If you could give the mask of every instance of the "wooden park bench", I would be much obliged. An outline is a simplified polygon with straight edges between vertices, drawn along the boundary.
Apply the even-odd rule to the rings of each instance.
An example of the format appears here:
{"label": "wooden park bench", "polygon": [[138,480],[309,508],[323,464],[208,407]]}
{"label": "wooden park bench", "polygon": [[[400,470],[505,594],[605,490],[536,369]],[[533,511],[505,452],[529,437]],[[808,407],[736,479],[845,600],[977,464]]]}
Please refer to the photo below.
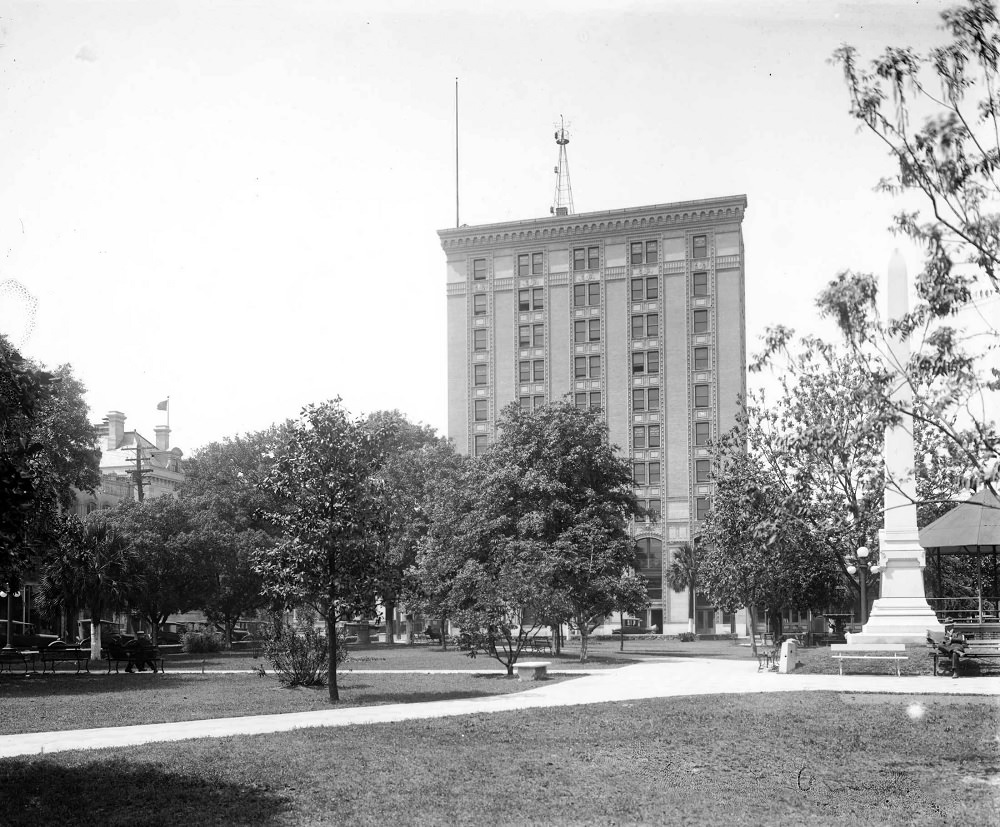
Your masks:
{"label": "wooden park bench", "polygon": [[1000,624],[994,623],[982,624],[955,624],[947,627],[944,636],[936,635],[928,631],[927,637],[935,675],[950,673],[953,678],[958,678],[961,672],[962,662],[967,660],[980,663],[1000,658]]}
{"label": "wooden park bench", "polygon": [[64,643],[58,641],[40,650],[40,658],[42,665],[42,674],[45,674],[46,670],[50,665],[53,675],[56,671],[55,664],[61,662],[74,663],[78,675],[82,665],[89,674],[89,661],[91,657],[90,650],[77,647],[69,647]]}
{"label": "wooden park bench", "polygon": [[549,636],[534,636],[529,639],[530,647],[532,652],[545,652],[552,653],[552,638]]}
{"label": "wooden park bench", "polygon": [[769,645],[765,646],[761,645],[757,647],[758,668],[758,672],[765,671],[777,671],[780,658],[780,646]]}
{"label": "wooden park bench", "polygon": [[[906,655],[898,654],[905,651],[905,644],[899,643],[885,643],[883,644],[834,644],[830,646],[833,658],[838,660],[840,676],[843,676],[843,661],[848,659],[867,660],[890,660],[895,662],[897,676],[900,676],[899,661],[909,659]],[[891,654],[876,654],[881,653],[893,653]]]}
{"label": "wooden park bench", "polygon": [[526,662],[518,662],[514,664],[514,669],[520,681],[530,681],[543,680],[547,678],[547,668],[550,664],[549,662],[539,661],[530,661]]}
{"label": "wooden park bench", "polygon": [[153,672],[157,671],[156,666],[158,662],[160,673],[164,671],[162,656],[157,647],[147,646],[138,647],[118,646],[112,646],[102,650],[102,658],[108,662],[108,675],[113,664],[115,668],[115,672],[119,674],[119,664],[126,664],[126,671],[130,671],[138,667],[141,672],[147,663],[153,663]]}
{"label": "wooden park bench", "polygon": [[26,675],[28,671],[29,658],[34,669],[34,659],[33,654],[14,649],[9,650],[5,649],[0,649],[0,672],[2,672],[5,665],[12,675],[14,665],[22,666]]}

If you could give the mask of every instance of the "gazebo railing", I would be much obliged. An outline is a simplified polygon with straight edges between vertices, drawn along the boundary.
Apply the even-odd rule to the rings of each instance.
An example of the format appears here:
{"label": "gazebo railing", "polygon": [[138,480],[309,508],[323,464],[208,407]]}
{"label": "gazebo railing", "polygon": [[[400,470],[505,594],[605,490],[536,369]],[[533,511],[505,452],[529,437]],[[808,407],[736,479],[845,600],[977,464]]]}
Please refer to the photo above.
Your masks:
{"label": "gazebo railing", "polygon": [[953,597],[939,598],[931,597],[927,598],[929,604],[936,614],[939,621],[965,621],[972,622],[1000,620],[1000,597],[983,595],[981,603],[979,597]]}

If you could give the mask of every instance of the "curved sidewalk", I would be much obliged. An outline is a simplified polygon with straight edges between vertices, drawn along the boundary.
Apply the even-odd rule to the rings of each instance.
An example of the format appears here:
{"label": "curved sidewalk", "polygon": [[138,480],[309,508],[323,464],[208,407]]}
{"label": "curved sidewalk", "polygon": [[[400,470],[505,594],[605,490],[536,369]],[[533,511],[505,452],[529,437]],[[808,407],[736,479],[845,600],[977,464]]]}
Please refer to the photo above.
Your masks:
{"label": "curved sidewalk", "polygon": [[758,673],[755,664],[744,661],[700,659],[680,659],[651,663],[641,663],[594,673],[569,681],[535,686],[519,693],[479,698],[376,706],[337,708],[315,711],[82,730],[72,730],[0,736],[0,758],[81,749],[94,749],[200,738],[281,732],[301,728],[342,726],[515,710],[537,707],[568,706],[663,697],[718,694],[817,691],[914,695],[985,695],[1000,698],[1000,677],[975,677],[956,679],[929,676],[813,675]]}

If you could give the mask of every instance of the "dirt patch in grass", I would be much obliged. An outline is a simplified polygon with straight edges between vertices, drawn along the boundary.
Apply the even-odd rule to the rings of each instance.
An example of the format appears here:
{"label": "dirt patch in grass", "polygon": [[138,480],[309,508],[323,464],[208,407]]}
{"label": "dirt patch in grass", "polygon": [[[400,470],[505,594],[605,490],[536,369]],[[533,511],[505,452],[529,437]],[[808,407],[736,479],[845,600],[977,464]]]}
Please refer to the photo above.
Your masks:
{"label": "dirt patch in grass", "polygon": [[[327,687],[282,688],[275,676],[147,674],[34,676],[0,680],[0,734],[8,734],[261,715],[331,709]],[[365,706],[474,698],[523,691],[534,686],[502,675],[343,674],[339,681],[341,700],[337,707]],[[549,681],[566,680],[558,675]]]}
{"label": "dirt patch in grass", "polygon": [[[0,759],[0,774],[5,792],[4,814],[10,824],[72,823],[79,801],[101,802],[93,823],[286,825],[483,824],[720,824],[732,825],[987,824],[1000,820],[1000,745],[996,739],[1000,716],[995,699],[921,697],[923,716],[911,716],[912,699],[871,695],[860,705],[831,692],[774,695],[702,696],[564,708],[537,709],[388,724],[303,730],[273,735],[201,740],[31,759]],[[107,788],[119,788],[119,778],[134,779],[158,804],[138,814],[131,796],[107,797]]]}

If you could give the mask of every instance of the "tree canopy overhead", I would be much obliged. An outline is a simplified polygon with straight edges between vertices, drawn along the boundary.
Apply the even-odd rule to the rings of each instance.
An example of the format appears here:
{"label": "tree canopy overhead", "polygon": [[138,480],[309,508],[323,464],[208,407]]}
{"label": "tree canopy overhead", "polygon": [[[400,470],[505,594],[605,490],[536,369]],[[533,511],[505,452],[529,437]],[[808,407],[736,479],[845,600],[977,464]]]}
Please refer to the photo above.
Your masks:
{"label": "tree canopy overhead", "polygon": [[[866,68],[854,47],[845,44],[835,51],[832,61],[842,68],[850,99],[850,114],[864,131],[881,141],[893,159],[896,171],[879,181],[878,188],[889,195],[915,197],[925,209],[901,209],[891,229],[917,242],[926,255],[915,281],[918,301],[903,318],[883,321],[876,310],[877,280],[871,275],[845,271],[833,279],[817,300],[821,311],[834,319],[871,381],[887,399],[896,382],[907,381],[913,392],[913,405],[899,406],[899,412],[939,431],[962,449],[972,488],[984,484],[996,492],[1000,463],[1000,443],[990,423],[1000,385],[1000,367],[984,368],[982,357],[1000,348],[995,302],[1000,295],[1000,120],[1000,74],[1000,25],[994,4],[988,0],[972,0],[940,13],[948,41],[923,55],[906,46],[890,46]],[[915,345],[908,364],[896,363],[890,341],[900,335],[909,336]],[[772,343],[788,333],[780,329],[772,332]],[[965,321],[955,318],[964,309]]]}

